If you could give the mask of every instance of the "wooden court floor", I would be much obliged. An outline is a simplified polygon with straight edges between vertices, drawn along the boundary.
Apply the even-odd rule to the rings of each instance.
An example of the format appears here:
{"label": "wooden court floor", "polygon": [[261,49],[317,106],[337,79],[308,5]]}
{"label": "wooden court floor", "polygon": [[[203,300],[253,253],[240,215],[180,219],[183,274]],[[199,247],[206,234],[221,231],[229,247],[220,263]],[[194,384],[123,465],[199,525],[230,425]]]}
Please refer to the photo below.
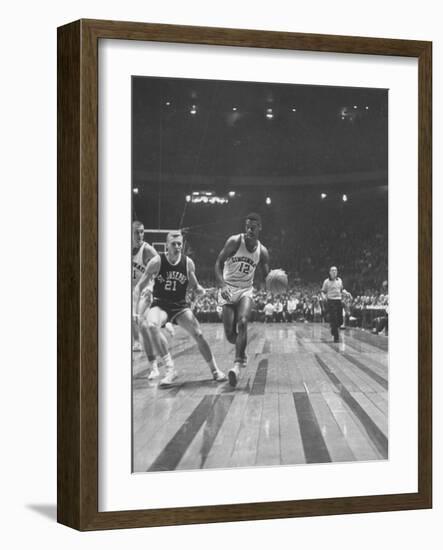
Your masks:
{"label": "wooden court floor", "polygon": [[[147,362],[142,352],[133,353],[133,472],[184,470],[297,464],[380,460],[388,458],[388,339],[384,336],[378,336],[356,329],[341,331],[339,344],[332,343],[327,324],[268,324],[254,323],[249,326],[248,363],[242,370],[237,388],[231,388],[229,383],[215,383],[193,341],[178,327],[171,343],[172,353],[179,376],[172,387],[164,389],[158,387],[158,381],[149,381]],[[202,324],[202,328],[220,368],[227,373],[233,362],[233,346],[225,341],[221,324]]]}

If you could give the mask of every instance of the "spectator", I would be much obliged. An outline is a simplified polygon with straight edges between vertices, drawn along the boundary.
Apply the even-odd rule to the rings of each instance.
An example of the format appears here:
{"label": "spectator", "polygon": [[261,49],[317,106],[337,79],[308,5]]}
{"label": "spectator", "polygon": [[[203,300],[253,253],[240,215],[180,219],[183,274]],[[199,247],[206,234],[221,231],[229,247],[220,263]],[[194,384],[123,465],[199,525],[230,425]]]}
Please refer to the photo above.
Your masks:
{"label": "spectator", "polygon": [[265,316],[264,321],[266,323],[270,323],[273,321],[274,311],[274,306],[272,302],[268,301],[265,306],[264,309]]}
{"label": "spectator", "polygon": [[275,322],[279,322],[279,323],[283,322],[283,305],[280,299],[277,299],[277,300],[274,307],[274,318]]}
{"label": "spectator", "polygon": [[295,321],[295,315],[298,303],[298,301],[296,297],[292,294],[289,299],[287,303],[287,308],[288,322]]}

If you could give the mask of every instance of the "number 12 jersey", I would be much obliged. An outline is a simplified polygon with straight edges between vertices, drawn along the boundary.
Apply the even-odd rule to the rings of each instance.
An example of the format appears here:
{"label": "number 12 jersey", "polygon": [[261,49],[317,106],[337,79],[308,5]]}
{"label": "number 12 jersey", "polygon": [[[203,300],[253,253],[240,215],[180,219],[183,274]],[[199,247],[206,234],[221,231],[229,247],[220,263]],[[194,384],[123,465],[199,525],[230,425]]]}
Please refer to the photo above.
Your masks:
{"label": "number 12 jersey", "polygon": [[248,251],[245,243],[244,234],[241,234],[239,247],[233,256],[229,257],[224,263],[223,278],[226,283],[237,288],[251,288],[253,285],[255,270],[260,260],[261,248],[260,242],[258,242],[256,249],[252,252]]}

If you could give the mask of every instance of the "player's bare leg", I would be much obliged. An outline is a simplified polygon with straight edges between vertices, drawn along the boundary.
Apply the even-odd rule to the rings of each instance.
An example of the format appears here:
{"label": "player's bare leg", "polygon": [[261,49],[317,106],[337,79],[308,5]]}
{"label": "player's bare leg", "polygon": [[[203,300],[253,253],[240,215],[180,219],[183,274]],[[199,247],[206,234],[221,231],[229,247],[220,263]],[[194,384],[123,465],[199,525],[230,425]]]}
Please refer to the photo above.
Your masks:
{"label": "player's bare leg", "polygon": [[[147,312],[148,311],[151,304],[151,298],[147,295],[140,299],[140,304],[138,310],[139,316],[140,318],[144,317]],[[175,332],[173,326],[170,322],[166,322],[165,326],[164,327],[171,338],[173,337]]]}
{"label": "player's bare leg", "polygon": [[[140,325],[139,333],[142,341],[143,348],[148,360],[150,367],[150,372],[147,379],[151,380],[159,376],[159,370],[157,358],[154,344],[149,329],[148,323],[145,319]],[[161,340],[164,340],[163,344],[167,346],[167,341],[165,335],[160,331],[159,336]]]}
{"label": "player's bare leg", "polygon": [[150,368],[148,379],[151,380],[159,376],[159,372],[157,358],[154,345],[149,331],[146,319],[146,314],[148,311],[151,300],[143,296],[138,307],[139,321],[137,327],[139,338],[148,361]]}
{"label": "player's bare leg", "polygon": [[222,318],[224,327],[225,335],[227,339],[231,344],[235,344],[237,339],[237,321],[236,306],[234,305],[227,304],[223,306],[222,314]]}
{"label": "player's bare leg", "polygon": [[240,362],[244,361],[247,342],[247,329],[252,309],[253,302],[250,297],[245,296],[241,298],[237,307],[237,326],[238,334],[235,345],[236,349],[235,356],[235,360]]}
{"label": "player's bare leg", "polygon": [[[133,351],[145,351],[146,354],[146,349],[143,343],[143,337],[141,333],[141,323],[136,321],[134,316],[132,322],[133,347]],[[137,316],[139,320],[144,318],[144,314],[148,309],[150,304],[150,300],[146,296],[142,296],[136,312]]]}
{"label": "player's bare leg", "polygon": [[136,352],[141,351],[142,351],[142,348],[140,342],[140,338],[139,329],[137,324],[133,319],[132,324],[132,351]]}
{"label": "player's bare leg", "polygon": [[219,381],[227,380],[225,374],[218,368],[214,357],[208,343],[204,337],[199,323],[192,312],[190,310],[186,310],[175,318],[176,323],[184,329],[196,342],[200,352],[210,368],[214,380]]}
{"label": "player's bare leg", "polygon": [[165,386],[170,385],[177,376],[172,358],[169,352],[169,348],[167,340],[161,331],[161,327],[166,323],[167,315],[163,310],[158,307],[152,307],[147,314],[147,328],[156,354],[161,357],[161,359],[166,368],[166,372],[164,378],[160,381],[160,385]]}
{"label": "player's bare leg", "polygon": [[234,387],[236,386],[241,366],[245,363],[245,354],[247,343],[247,331],[248,323],[252,309],[252,298],[245,296],[240,299],[240,300],[237,306],[237,326],[238,334],[235,345],[235,359],[233,368],[228,373],[230,385]]}

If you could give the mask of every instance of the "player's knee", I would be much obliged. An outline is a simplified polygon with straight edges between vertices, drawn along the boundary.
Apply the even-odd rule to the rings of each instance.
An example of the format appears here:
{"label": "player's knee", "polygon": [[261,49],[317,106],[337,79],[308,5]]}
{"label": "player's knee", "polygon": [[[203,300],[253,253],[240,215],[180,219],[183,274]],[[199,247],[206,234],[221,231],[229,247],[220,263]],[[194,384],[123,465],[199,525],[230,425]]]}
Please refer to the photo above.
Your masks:
{"label": "player's knee", "polygon": [[225,327],[224,333],[225,331],[225,336],[229,343],[234,344],[235,344],[237,336],[237,334],[234,327],[226,327],[225,325],[224,329]]}
{"label": "player's knee", "polygon": [[151,332],[157,332],[159,331],[159,327],[157,323],[155,321],[151,320],[148,319],[146,322],[146,329]]}
{"label": "player's knee", "polygon": [[229,343],[234,344],[236,343],[237,335],[235,332],[228,332],[230,333],[226,333],[227,341],[228,339]]}
{"label": "player's knee", "polygon": [[247,328],[248,320],[247,316],[240,316],[237,323],[238,325],[238,329],[240,330],[245,329]]}
{"label": "player's knee", "polygon": [[202,340],[203,338],[203,334],[201,329],[199,328],[195,328],[193,332],[193,335],[196,340]]}

